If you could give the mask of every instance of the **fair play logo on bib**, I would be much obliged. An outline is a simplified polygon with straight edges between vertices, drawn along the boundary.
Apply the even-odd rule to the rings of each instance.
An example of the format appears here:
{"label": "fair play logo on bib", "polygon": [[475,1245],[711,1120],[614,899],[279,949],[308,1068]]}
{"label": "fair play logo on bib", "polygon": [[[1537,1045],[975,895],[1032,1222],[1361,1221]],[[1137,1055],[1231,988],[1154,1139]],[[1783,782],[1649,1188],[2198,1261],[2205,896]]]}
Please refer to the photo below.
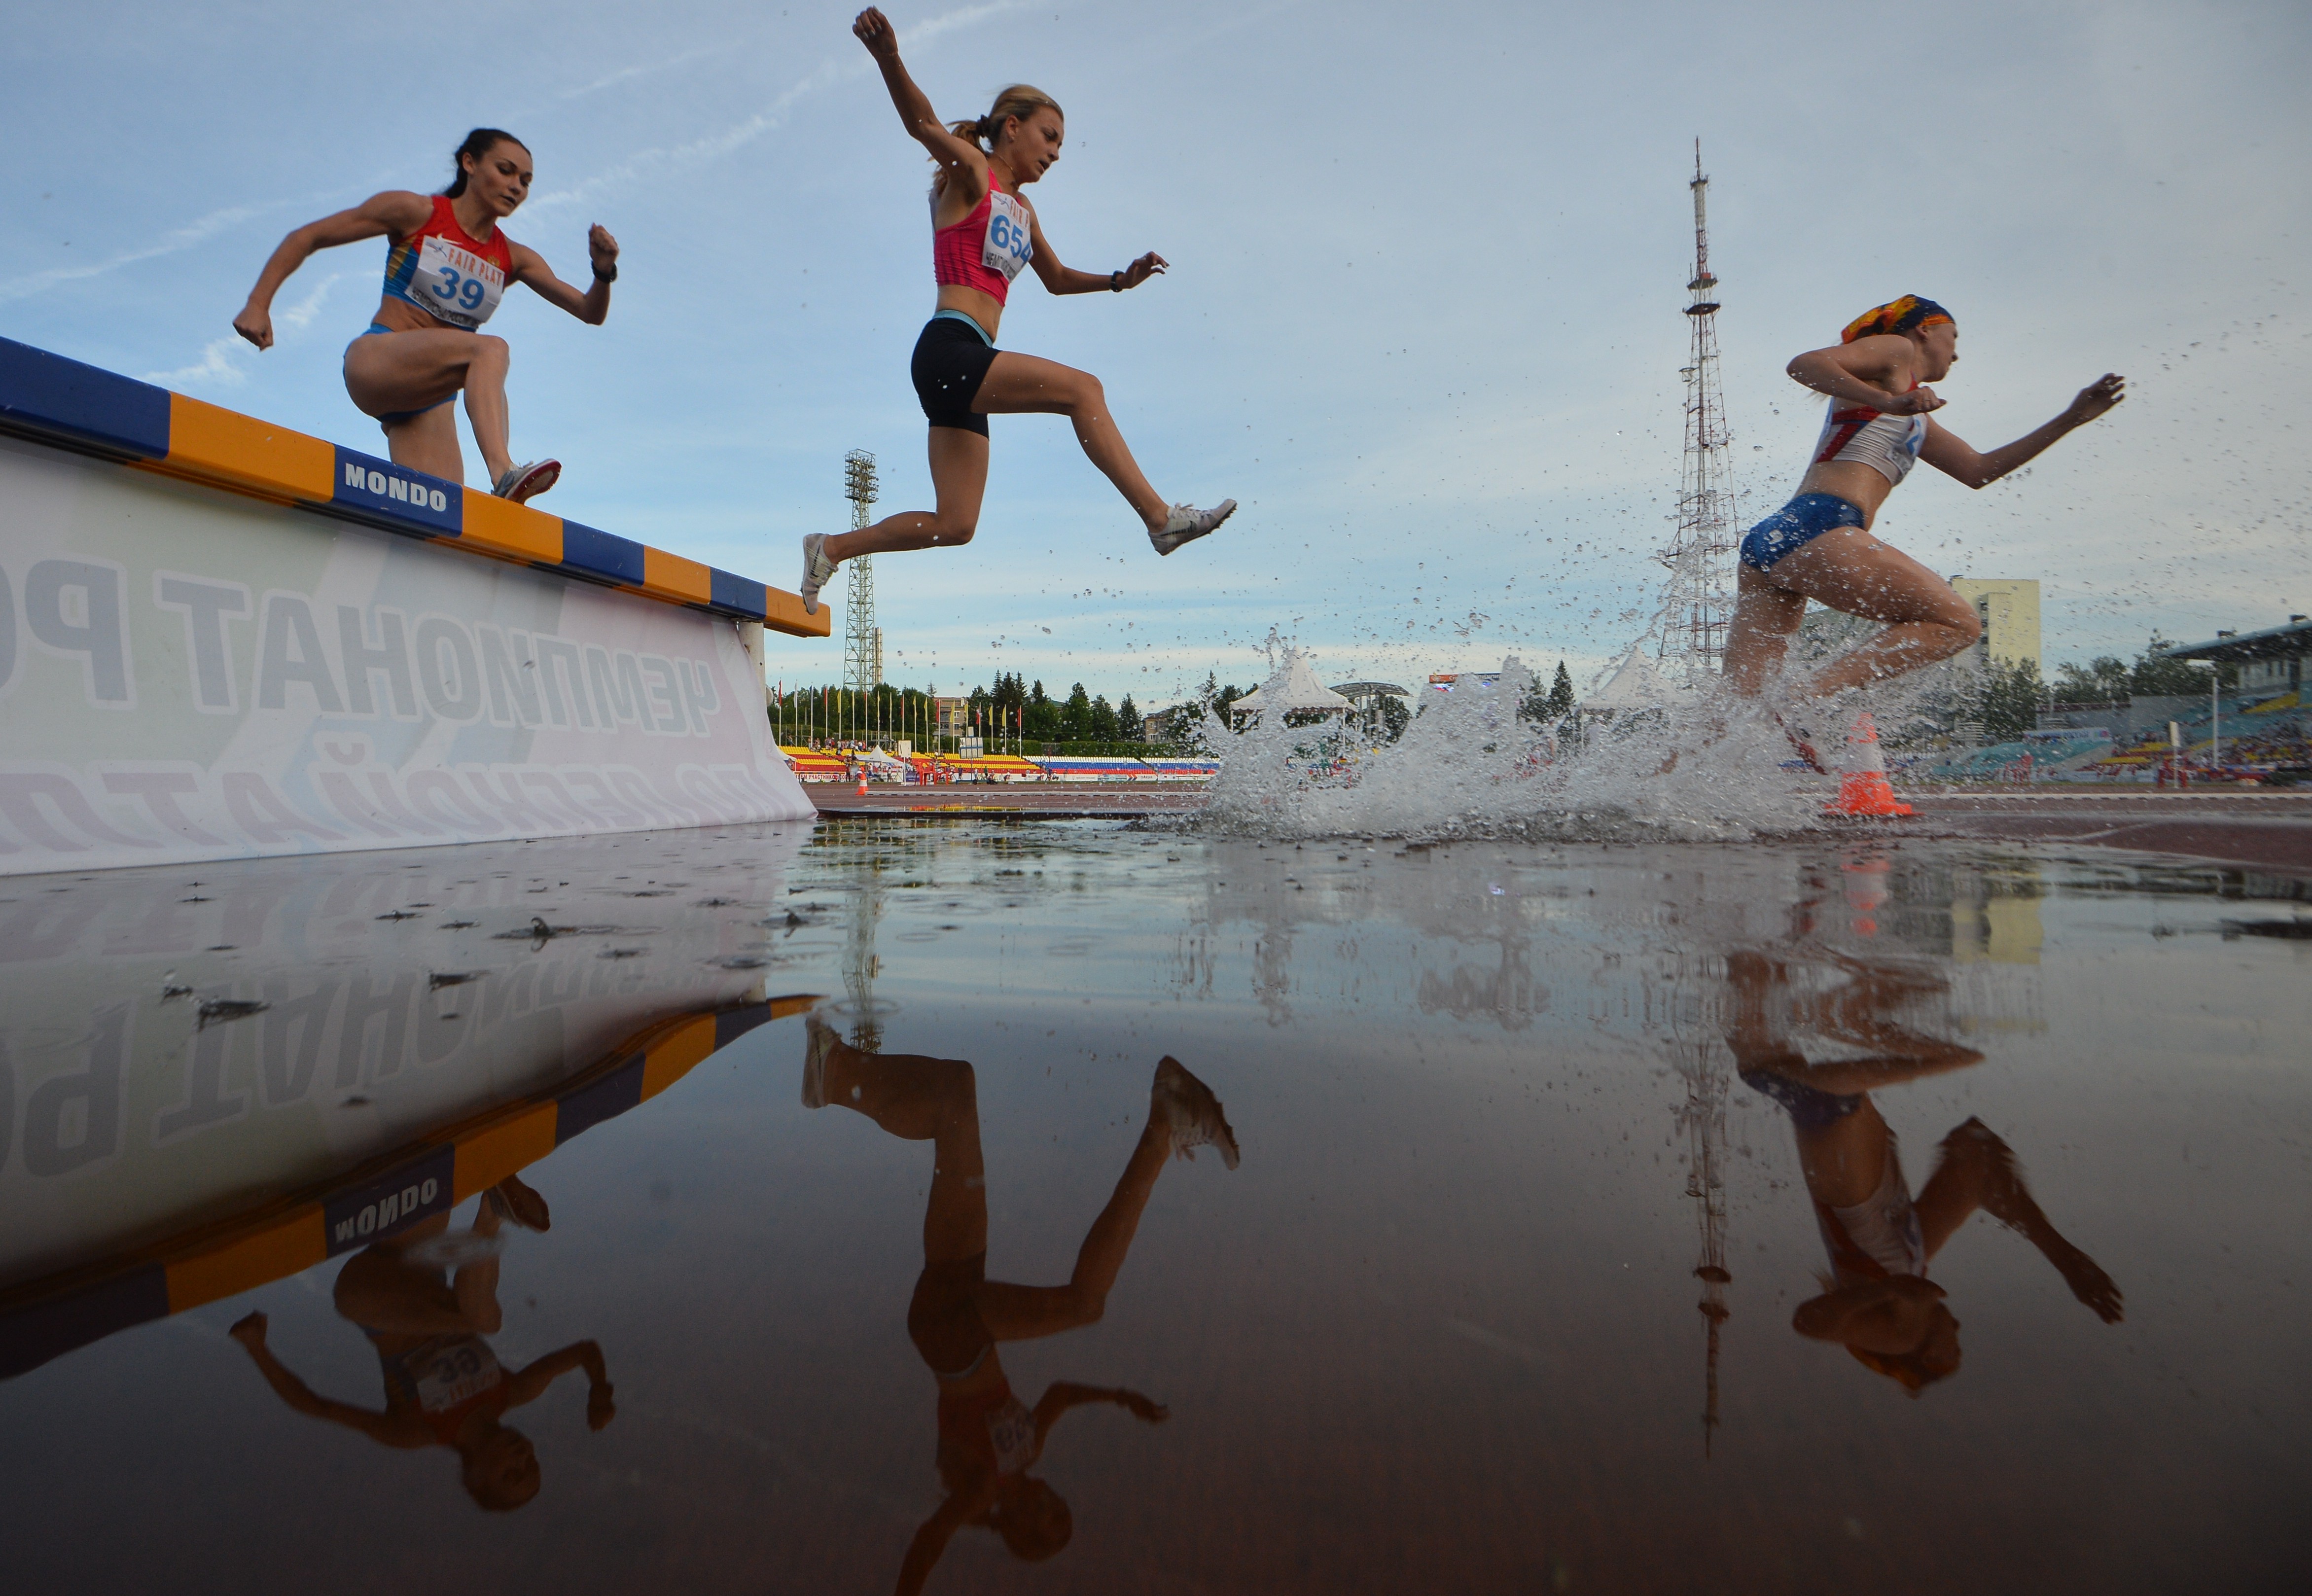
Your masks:
{"label": "fair play logo on bib", "polygon": [[443,321],[471,330],[486,322],[498,306],[505,284],[505,274],[497,265],[436,235],[424,238],[407,296]]}
{"label": "fair play logo on bib", "polygon": [[991,193],[991,213],[983,247],[983,266],[1000,274],[1007,283],[1014,280],[1033,252],[1027,208],[1008,193]]}

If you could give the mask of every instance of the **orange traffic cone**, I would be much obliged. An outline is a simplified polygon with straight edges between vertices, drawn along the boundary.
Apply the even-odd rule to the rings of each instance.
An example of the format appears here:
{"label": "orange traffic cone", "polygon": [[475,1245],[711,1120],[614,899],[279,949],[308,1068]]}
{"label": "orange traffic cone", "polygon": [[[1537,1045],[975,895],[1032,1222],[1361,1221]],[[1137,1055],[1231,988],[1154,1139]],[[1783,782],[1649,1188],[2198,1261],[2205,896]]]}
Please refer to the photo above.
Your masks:
{"label": "orange traffic cone", "polygon": [[868,775],[863,766],[861,769],[857,792],[858,795],[863,797],[868,795]]}
{"label": "orange traffic cone", "polygon": [[1912,815],[1912,808],[1897,800],[1887,779],[1873,719],[1868,710],[1857,715],[1847,735],[1850,768],[1842,775],[1838,799],[1824,807],[1825,813],[1857,817],[1889,817]]}

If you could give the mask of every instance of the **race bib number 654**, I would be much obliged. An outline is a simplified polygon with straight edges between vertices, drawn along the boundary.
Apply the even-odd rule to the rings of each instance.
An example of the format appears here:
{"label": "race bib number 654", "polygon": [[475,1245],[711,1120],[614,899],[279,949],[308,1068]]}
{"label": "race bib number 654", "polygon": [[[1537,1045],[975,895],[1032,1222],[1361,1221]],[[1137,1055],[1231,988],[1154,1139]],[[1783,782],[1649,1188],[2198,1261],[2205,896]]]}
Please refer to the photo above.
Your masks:
{"label": "race bib number 654", "polygon": [[996,191],[991,195],[991,214],[983,247],[983,266],[1000,274],[1008,283],[1013,280],[1033,253],[1027,208],[1010,195]]}

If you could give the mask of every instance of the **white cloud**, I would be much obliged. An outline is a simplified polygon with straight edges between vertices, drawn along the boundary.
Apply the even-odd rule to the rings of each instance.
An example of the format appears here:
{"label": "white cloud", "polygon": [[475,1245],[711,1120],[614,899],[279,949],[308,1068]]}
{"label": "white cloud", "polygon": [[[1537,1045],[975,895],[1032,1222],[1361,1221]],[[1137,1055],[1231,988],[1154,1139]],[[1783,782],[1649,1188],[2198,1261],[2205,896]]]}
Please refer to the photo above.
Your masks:
{"label": "white cloud", "polygon": [[144,373],[141,381],[172,389],[206,385],[237,387],[245,382],[248,375],[234,358],[240,351],[250,348],[237,334],[214,340],[205,347],[200,360],[194,364],[171,371]]}
{"label": "white cloud", "polygon": [[188,250],[273,207],[238,206],[214,211],[188,224],[169,232],[153,241],[89,265],[50,268],[0,283],[0,303],[36,295],[61,284],[104,275],[132,264]]}

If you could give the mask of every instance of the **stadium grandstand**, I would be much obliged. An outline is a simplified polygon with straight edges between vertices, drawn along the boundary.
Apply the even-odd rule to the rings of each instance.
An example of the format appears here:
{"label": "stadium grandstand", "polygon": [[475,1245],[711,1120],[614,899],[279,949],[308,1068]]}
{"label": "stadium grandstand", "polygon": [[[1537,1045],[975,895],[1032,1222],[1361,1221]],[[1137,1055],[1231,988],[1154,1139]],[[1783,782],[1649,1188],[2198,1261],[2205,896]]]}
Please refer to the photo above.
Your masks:
{"label": "stadium grandstand", "polygon": [[2304,688],[2306,655],[2312,653],[2312,619],[2292,615],[2286,625],[2247,633],[2221,632],[2207,642],[2166,648],[2164,657],[2233,668],[2237,684],[2205,695],[2141,695],[2097,703],[2054,705],[2039,717],[2040,730],[2028,739],[1977,749],[1935,762],[1923,759],[1911,761],[1914,775],[1938,781],[2019,781],[2155,782],[2171,779],[2178,757],[2188,779],[2289,783],[2312,781],[2312,707]]}

